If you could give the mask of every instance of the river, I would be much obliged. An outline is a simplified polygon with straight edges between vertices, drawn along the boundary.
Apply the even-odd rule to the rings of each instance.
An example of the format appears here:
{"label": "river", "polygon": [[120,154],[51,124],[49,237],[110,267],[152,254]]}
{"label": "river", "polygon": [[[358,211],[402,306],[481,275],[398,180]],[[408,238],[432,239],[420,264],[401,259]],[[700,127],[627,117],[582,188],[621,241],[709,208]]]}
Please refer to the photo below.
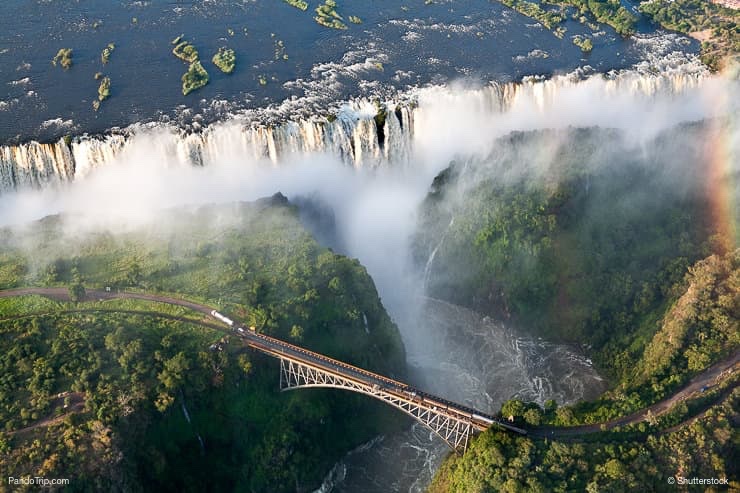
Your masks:
{"label": "river", "polygon": [[[528,336],[466,308],[438,300],[418,298],[420,318],[401,322],[400,327],[404,337],[411,382],[414,386],[489,413],[497,413],[502,402],[513,397],[542,404],[547,400],[554,399],[561,405],[596,397],[606,388],[606,383],[598,374],[587,357],[577,348],[555,344]],[[421,492],[425,490],[437,469],[450,450],[440,438],[416,422],[407,430],[395,435],[379,437],[348,454],[327,476],[319,492]],[[409,338],[409,331],[417,332]]]}
{"label": "river", "polygon": [[[587,66],[602,72],[634,66],[655,50],[695,53],[699,44],[684,37],[670,37],[645,27],[644,37],[624,39],[605,25],[593,32],[594,51],[585,56],[570,38],[578,34],[592,34],[591,28],[569,19],[564,24],[569,33],[561,40],[529,18],[490,0],[411,2],[405,5],[392,0],[339,4],[339,14],[359,16],[363,22],[344,31],[327,29],[314,22],[313,7],[303,12],[279,0],[106,1],[6,0],[0,22],[0,144],[38,139],[48,141],[67,135],[106,133],[112,128],[148,122],[176,122],[179,127],[194,129],[243,111],[264,122],[328,114],[346,99],[361,97],[387,97],[410,88],[468,78],[484,81],[512,82],[533,74],[552,75]],[[171,53],[171,41],[181,35],[194,44],[211,79],[207,87],[183,97],[180,80],[187,67]],[[230,47],[236,51],[237,67],[232,75],[221,74],[209,61],[219,47]],[[97,71],[111,78],[111,96],[96,113],[91,106],[98,90]],[[50,63],[60,48],[72,48],[73,66],[67,71]],[[116,46],[108,64],[101,64],[101,51],[111,42]],[[643,40],[658,38],[648,47]]]}

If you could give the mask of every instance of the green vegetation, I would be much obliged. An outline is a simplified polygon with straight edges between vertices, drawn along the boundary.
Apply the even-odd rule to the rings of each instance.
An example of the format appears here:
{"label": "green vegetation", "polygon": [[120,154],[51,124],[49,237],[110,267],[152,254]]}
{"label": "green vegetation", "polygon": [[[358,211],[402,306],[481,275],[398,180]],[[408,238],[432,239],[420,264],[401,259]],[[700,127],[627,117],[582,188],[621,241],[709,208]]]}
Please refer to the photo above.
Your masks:
{"label": "green vegetation", "polygon": [[185,95],[206,85],[210,79],[208,74],[199,61],[196,61],[191,63],[186,73],[182,77],[182,93]]}
{"label": "green vegetation", "polygon": [[98,100],[101,102],[108,98],[110,95],[110,77],[103,77],[100,83],[98,90]]}
{"label": "green vegetation", "polygon": [[[702,123],[680,127],[645,144],[645,154],[638,157],[624,149],[621,132],[595,129],[514,133],[496,142],[496,153],[481,162],[454,163],[436,178],[422,210],[416,245],[419,264],[424,265],[434,247],[438,249],[428,287],[432,295],[488,312],[550,338],[573,341],[587,347],[596,363],[612,382],[612,388],[597,400],[563,408],[550,401],[544,407],[511,399],[502,406],[501,415],[525,427],[607,423],[670,397],[693,377],[740,349],[740,250],[735,249],[738,238],[725,238],[705,219],[710,212],[698,153],[688,144],[706,131]],[[731,477],[732,420],[737,419],[737,377],[731,378],[668,411],[627,427],[595,426],[593,434],[577,437],[538,439],[515,437],[492,430],[482,435],[463,457],[448,458],[430,491],[666,491],[670,475]]]}
{"label": "green vegetation", "polygon": [[61,48],[52,60],[52,65],[56,66],[58,62],[62,68],[66,70],[70,68],[73,64],[72,59],[72,48]]}
{"label": "green vegetation", "polygon": [[581,48],[584,53],[589,53],[593,50],[593,45],[591,39],[587,37],[577,35],[573,37],[573,43],[577,46]]}
{"label": "green vegetation", "polygon": [[198,52],[192,44],[187,41],[181,41],[175,45],[172,51],[173,54],[180,59],[188,63],[193,63],[198,61],[199,57]]}
{"label": "green vegetation", "polygon": [[229,74],[234,71],[236,59],[234,50],[225,48],[219,48],[218,52],[213,56],[212,62],[223,72]]}
{"label": "green vegetation", "polygon": [[[209,76],[207,72],[200,63],[198,52],[192,44],[182,39],[182,35],[174,39],[172,42],[175,46],[172,51],[175,56],[189,64],[187,72],[181,77],[182,83],[182,94],[186,95],[193,91],[205,86],[209,80]],[[213,59],[213,63],[225,72],[224,68],[230,68],[233,72],[233,65],[235,62],[234,50],[220,49]]]}
{"label": "green vegetation", "polygon": [[[740,249],[725,255],[713,255],[696,263],[672,291],[682,291],[682,295],[670,300],[670,307],[656,324],[658,328],[630,369],[622,374],[619,383],[596,401],[580,403],[542,416],[542,422],[563,426],[599,423],[630,414],[668,397],[694,376],[737,351],[740,346],[740,334],[737,330],[740,310]],[[523,417],[525,422],[532,424],[522,412],[509,413],[501,410],[505,416]]]}
{"label": "green vegetation", "polygon": [[589,14],[594,17],[597,22],[609,25],[615,29],[617,33],[624,35],[631,35],[634,31],[634,25],[637,20],[637,18],[621,5],[619,0],[547,0],[547,2],[555,5],[576,7],[580,11],[581,15]]}
{"label": "green vegetation", "polygon": [[308,3],[306,1],[302,0],[283,0],[290,5],[303,11],[306,11],[308,7]]}
{"label": "green vegetation", "polygon": [[[613,380],[620,381],[634,369],[653,334],[690,265],[737,242],[737,238],[720,239],[705,218],[709,212],[703,189],[685,183],[704,183],[692,162],[701,162],[701,155],[680,141],[701,138],[701,124],[676,129],[675,135],[651,141],[648,152],[638,157],[618,151],[623,145],[617,132],[594,129],[548,132],[516,133],[497,142],[497,152],[484,163],[467,163],[466,178],[460,176],[463,164],[455,164],[437,178],[421,212],[415,253],[422,267],[443,236],[428,287],[430,294],[500,317],[509,317],[517,324],[549,338],[590,345],[594,358]],[[529,163],[528,169],[519,172],[522,161]],[[679,186],[666,176],[681,178]],[[529,151],[546,146],[546,153]]]}
{"label": "green vegetation", "polygon": [[325,0],[324,4],[320,5],[316,8],[316,15],[314,18],[316,22],[325,27],[341,30],[345,30],[349,27],[343,22],[343,18],[336,12],[336,7],[337,5],[335,0]]}
{"label": "green vegetation", "polygon": [[114,43],[110,43],[102,50],[101,55],[101,61],[104,65],[108,63],[110,59],[110,57],[115,48],[115,47]]}
{"label": "green vegetation", "polygon": [[740,52],[740,31],[738,27],[740,20],[740,11],[722,5],[718,3],[695,0],[652,0],[640,4],[640,11],[665,28],[675,30],[692,36],[701,41],[701,60],[712,69],[717,70],[721,68],[728,57],[737,59]]}
{"label": "green vegetation", "polygon": [[362,21],[360,17],[350,15],[348,18],[349,21],[354,24],[362,24]]}
{"label": "green vegetation", "polygon": [[110,86],[111,82],[109,77],[105,77],[100,73],[96,73],[95,78],[97,80],[101,80],[98,89],[98,95],[97,99],[92,102],[94,111],[98,111],[102,102],[110,96]]}
{"label": "green vegetation", "polygon": [[672,432],[641,433],[637,438],[621,437],[617,434],[602,434],[584,442],[545,440],[517,437],[491,429],[474,440],[464,456],[450,456],[441,468],[429,489],[430,493],[467,492],[571,492],[676,491],[676,486],[669,484],[668,479],[676,476],[729,478],[731,482],[730,491],[740,486],[732,476],[736,466],[732,459],[736,451],[734,420],[740,403],[740,390],[736,389],[724,402],[712,408],[698,420]]}
{"label": "green vegetation", "polygon": [[503,4],[513,9],[526,16],[534,19],[540,23],[549,30],[555,29],[565,18],[560,13],[546,10],[541,7],[539,3],[532,2],[525,0],[500,0]]}
{"label": "green vegetation", "polygon": [[[316,489],[322,476],[346,451],[399,423],[399,415],[363,396],[327,390],[278,391],[278,362],[243,347],[235,337],[197,325],[204,315],[179,307],[138,300],[59,302],[32,296],[0,300],[0,420],[5,428],[0,434],[0,468],[4,471],[20,470],[52,477],[69,477],[78,490],[112,490],[283,491]],[[401,377],[404,370],[403,350],[397,330],[383,309],[372,281],[359,263],[320,247],[301,227],[296,210],[277,197],[269,201],[168,211],[154,224],[116,234],[95,230],[70,236],[65,231],[66,218],[50,217],[20,230],[0,231],[0,289],[26,285],[124,289],[166,293],[204,302],[266,333],[380,372]],[[116,309],[156,312],[163,316],[103,312]],[[365,331],[364,316],[371,331]]]}
{"label": "green vegetation", "polygon": [[[634,31],[634,25],[637,20],[635,16],[620,5],[619,0],[548,0],[538,1],[516,0],[499,0],[505,5],[517,11],[522,14],[535,20],[551,31],[560,39],[568,31],[561,24],[566,18],[566,7],[573,7],[578,8],[582,19],[581,23],[586,23],[586,15],[590,15],[598,22],[610,25],[619,33],[623,35],[631,35]],[[553,11],[542,7],[547,4],[559,6],[559,10]]]}

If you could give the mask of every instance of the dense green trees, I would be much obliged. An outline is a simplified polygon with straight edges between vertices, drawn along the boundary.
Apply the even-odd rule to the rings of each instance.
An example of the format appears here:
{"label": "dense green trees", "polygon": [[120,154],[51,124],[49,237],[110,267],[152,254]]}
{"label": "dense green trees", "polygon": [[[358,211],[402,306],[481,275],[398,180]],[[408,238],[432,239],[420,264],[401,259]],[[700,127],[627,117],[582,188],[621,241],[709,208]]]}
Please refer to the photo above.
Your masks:
{"label": "dense green trees", "polygon": [[611,26],[615,29],[617,33],[624,35],[631,35],[634,31],[634,24],[638,19],[632,14],[616,0],[547,0],[548,3],[563,5],[569,5],[578,8],[581,14],[585,14],[590,13],[597,21]]}
{"label": "dense green trees", "polygon": [[[704,220],[707,210],[702,187],[692,188],[691,180],[701,184],[701,177],[693,177],[692,163],[701,158],[690,148],[663,152],[667,144],[660,139],[652,142],[646,155],[631,157],[617,133],[611,131],[592,129],[513,134],[497,142],[495,155],[485,161],[454,164],[439,180],[421,210],[421,224],[415,240],[417,261],[423,268],[432,250],[439,245],[428,284],[430,294],[507,318],[526,328],[546,336],[592,346],[600,364],[618,380],[633,369],[665,309],[667,301],[675,297],[688,267],[714,249],[711,226]],[[699,126],[682,129],[678,133],[701,132]],[[547,153],[532,151],[547,146]],[[529,163],[530,169],[521,169],[522,163]]]}
{"label": "dense green trees", "polygon": [[[156,303],[124,300],[59,303],[35,297],[0,299],[2,318],[31,313],[53,313],[0,323],[0,417],[7,433],[35,425],[48,417],[63,416],[58,422],[6,437],[12,452],[0,458],[1,470],[46,471],[51,475],[75,478],[75,484],[92,490],[113,489],[284,491],[313,487],[343,453],[382,430],[404,423],[390,410],[359,395],[314,390],[279,393],[277,363],[271,358],[248,352],[233,338],[223,340],[219,349],[208,349],[222,334],[185,322],[141,316],[92,312],[61,315],[64,310],[123,309],[158,312],[199,321],[203,315]],[[311,349],[387,374],[401,376],[405,366],[399,334],[382,306],[372,281],[358,262],[320,248],[302,228],[292,207],[273,202],[170,211],[156,226],[117,234],[91,232],[69,241],[57,219],[48,219],[18,231],[4,230],[0,240],[0,288],[32,284],[62,286],[78,283],[90,289],[108,286],[164,292],[205,301],[237,319],[283,339],[297,341]],[[66,396],[75,412],[68,414],[63,407]],[[20,244],[35,245],[35,250],[18,250]]]}
{"label": "dense green trees", "polygon": [[[513,134],[497,142],[495,155],[484,162],[455,163],[437,178],[422,210],[422,228],[416,239],[418,262],[425,263],[432,249],[438,248],[428,287],[432,294],[503,316],[533,331],[576,342],[588,348],[612,382],[612,388],[596,401],[561,407],[550,400],[544,408],[514,399],[504,402],[500,414],[525,428],[542,424],[561,426],[602,422],[632,413],[669,396],[693,376],[736,351],[740,345],[740,250],[731,250],[738,238],[718,238],[707,218],[707,202],[697,154],[689,148],[673,149],[682,134],[701,131],[701,124],[675,130],[676,134],[650,143],[643,159],[631,158],[616,132],[595,129]],[[733,477],[733,465],[723,459],[734,449],[728,434],[737,415],[736,380],[719,389],[714,387],[660,416],[651,415],[636,425],[587,437],[583,442],[510,437],[491,429],[476,440],[464,457],[450,457],[435,478],[431,491],[673,491],[666,479],[672,475]]]}
{"label": "dense green trees", "polygon": [[576,491],[599,492],[647,491],[666,492],[675,491],[676,485],[668,482],[668,478],[677,476],[729,478],[737,488],[736,466],[731,459],[734,448],[731,437],[733,428],[732,418],[736,413],[740,391],[736,390],[729,398],[696,421],[678,430],[661,433],[644,434],[632,440],[617,436],[606,435],[582,442],[523,438],[492,429],[475,438],[464,456],[451,455],[443,465],[430,488],[431,493],[512,491],[517,492],[565,492]]}
{"label": "dense green trees", "polygon": [[640,3],[640,11],[664,27],[686,33],[700,33],[704,35],[701,47],[701,57],[703,62],[715,70],[721,68],[725,57],[737,57],[740,52],[740,30],[737,25],[740,18],[737,9],[726,7],[717,2],[706,2],[698,0],[654,0]]}
{"label": "dense green trees", "polygon": [[52,64],[56,66],[58,62],[60,66],[66,70],[70,68],[73,64],[72,59],[72,48],[61,48],[52,60]]}

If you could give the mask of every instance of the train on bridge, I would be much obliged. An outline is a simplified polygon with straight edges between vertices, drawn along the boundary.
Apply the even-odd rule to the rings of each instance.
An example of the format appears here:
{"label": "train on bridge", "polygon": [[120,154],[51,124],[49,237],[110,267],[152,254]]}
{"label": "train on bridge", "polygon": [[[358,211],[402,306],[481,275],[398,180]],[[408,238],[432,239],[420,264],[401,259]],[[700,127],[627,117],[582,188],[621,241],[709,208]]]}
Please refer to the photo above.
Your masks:
{"label": "train on bridge", "polygon": [[506,429],[524,435],[528,434],[525,430],[476,410],[424,392],[414,388],[404,383],[343,362],[269,336],[257,333],[255,327],[251,326],[246,330],[231,319],[213,309],[211,315],[230,327],[242,337],[246,338],[250,346],[278,357],[282,354],[290,354],[314,363],[318,363],[341,376],[353,378],[365,384],[370,384],[375,392],[381,391],[391,393],[437,411],[442,411],[467,421],[483,431],[493,425],[497,425]]}

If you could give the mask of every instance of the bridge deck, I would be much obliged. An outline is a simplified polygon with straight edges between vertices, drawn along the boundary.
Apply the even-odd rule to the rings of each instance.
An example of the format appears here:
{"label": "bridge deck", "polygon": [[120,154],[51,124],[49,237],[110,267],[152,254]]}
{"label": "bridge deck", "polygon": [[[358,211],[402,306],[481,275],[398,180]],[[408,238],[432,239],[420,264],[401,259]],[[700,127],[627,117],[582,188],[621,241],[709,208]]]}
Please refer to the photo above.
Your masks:
{"label": "bridge deck", "polygon": [[364,384],[375,385],[387,392],[394,393],[405,399],[416,402],[423,402],[469,422],[480,431],[486,430],[494,423],[506,429],[522,434],[526,432],[494,417],[474,409],[414,388],[409,385],[306,349],[266,335],[246,331],[237,334],[245,340],[249,346],[275,357],[288,357],[342,377],[352,379]]}

